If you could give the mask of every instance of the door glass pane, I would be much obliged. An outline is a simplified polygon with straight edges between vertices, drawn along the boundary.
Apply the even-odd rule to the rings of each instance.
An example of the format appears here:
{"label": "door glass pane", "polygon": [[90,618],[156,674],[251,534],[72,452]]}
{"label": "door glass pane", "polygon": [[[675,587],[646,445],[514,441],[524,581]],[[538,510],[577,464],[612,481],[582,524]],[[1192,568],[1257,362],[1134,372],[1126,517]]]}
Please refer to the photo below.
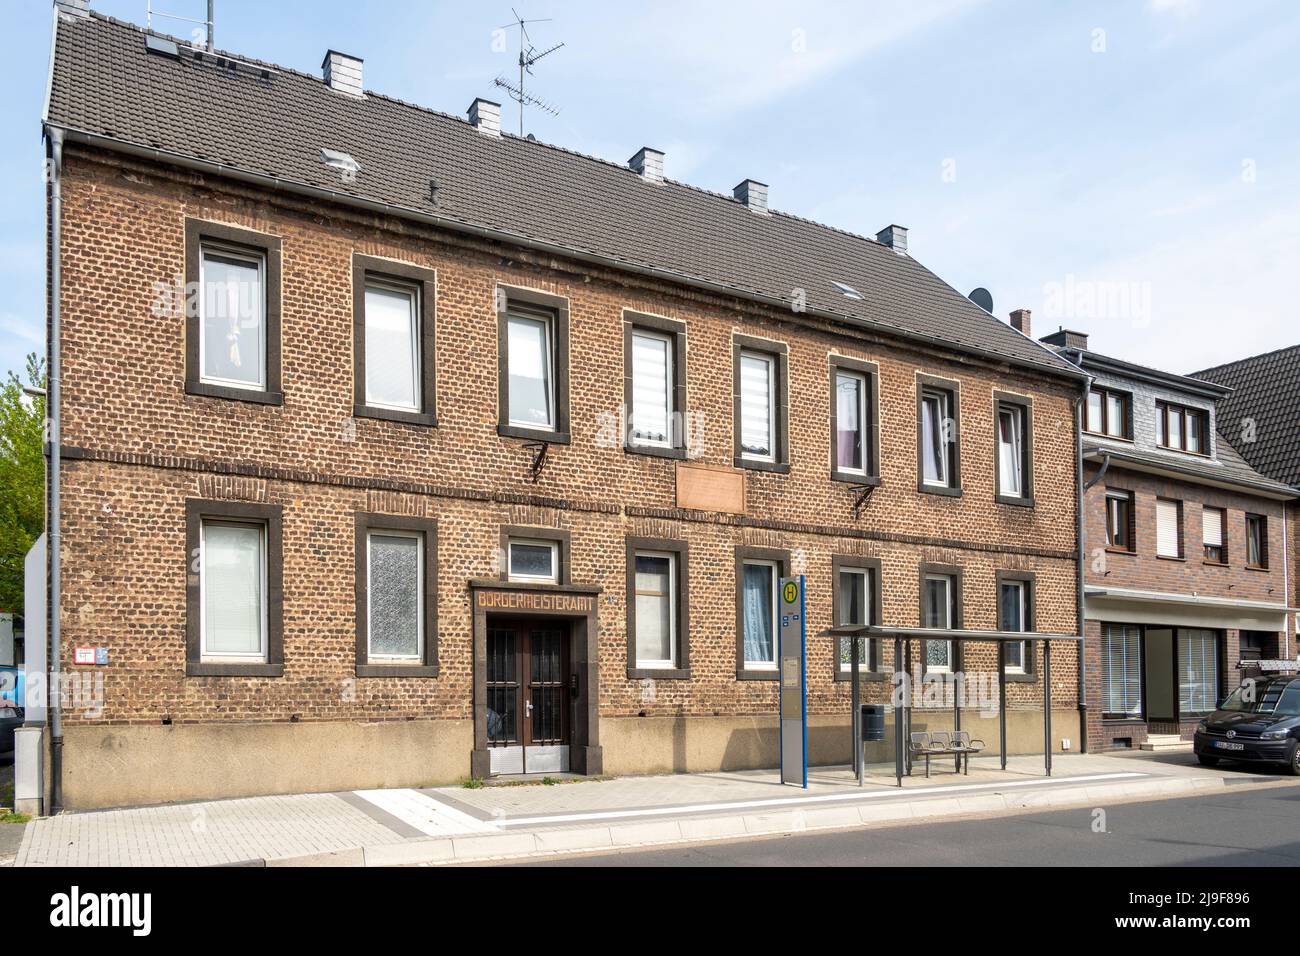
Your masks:
{"label": "door glass pane", "polygon": [[743,454],[764,459],[774,459],[773,419],[774,406],[773,362],[769,356],[742,354],[740,365],[741,379],[741,441]]}
{"label": "door glass pane", "polygon": [[544,320],[512,315],[508,319],[508,357],[509,419],[512,423],[528,426],[548,428],[553,427],[553,392],[549,323]]}
{"label": "door glass pane", "polygon": [[371,534],[369,542],[369,654],[376,657],[419,658],[421,653],[422,592],[421,556],[422,544],[420,537]]}
{"label": "door glass pane", "polygon": [[260,260],[204,250],[201,271],[201,379],[243,387],[258,388],[264,386],[264,293]]}
{"label": "door glass pane", "polygon": [[205,522],[203,526],[202,556],[203,654],[215,656],[265,656],[264,632],[265,624],[263,581],[263,545],[264,531],[263,526]]}
{"label": "door glass pane", "polygon": [[770,565],[746,563],[744,567],[743,594],[743,640],[746,663],[775,663],[775,644],[773,610],[774,567]]}
{"label": "door glass pane", "polygon": [[368,286],[365,291],[365,357],[366,399],[368,404],[413,410],[420,407],[417,297],[414,291],[380,286]]}
{"label": "door glass pane", "polygon": [[529,695],[532,704],[531,725],[531,743],[535,745],[559,744],[563,742],[563,711],[565,695],[567,690],[563,665],[562,636],[559,631],[535,630],[530,634],[531,668]]}
{"label": "door glass pane", "polygon": [[864,471],[865,400],[865,381],[861,376],[836,373],[836,419],[837,423],[836,444],[836,463],[839,468],[852,471]]}
{"label": "door glass pane", "polygon": [[635,558],[635,598],[636,652],[638,664],[651,663],[674,666],[673,627],[674,619],[672,601],[673,558],[666,555],[637,554]]}
{"label": "door glass pane", "polygon": [[632,399],[631,422],[634,438],[640,442],[663,445],[669,445],[672,403],[671,341],[669,337],[635,332],[632,337]]}
{"label": "door glass pane", "polygon": [[486,700],[487,734],[490,743],[498,745],[516,742],[520,739],[517,706],[519,689],[518,660],[517,655],[518,633],[510,629],[492,628],[488,630],[487,653],[487,696]]}

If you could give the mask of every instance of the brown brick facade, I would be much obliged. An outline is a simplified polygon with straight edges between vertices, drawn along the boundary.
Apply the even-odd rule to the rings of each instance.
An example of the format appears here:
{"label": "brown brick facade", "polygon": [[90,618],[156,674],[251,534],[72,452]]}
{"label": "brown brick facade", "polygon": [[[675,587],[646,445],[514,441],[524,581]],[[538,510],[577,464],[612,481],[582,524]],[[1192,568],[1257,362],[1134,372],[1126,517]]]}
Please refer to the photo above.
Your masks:
{"label": "brown brick facade", "polygon": [[[809,713],[847,719],[849,687],[835,680],[832,642],[815,634],[830,626],[832,556],[861,555],[881,560],[883,623],[917,626],[921,564],[960,566],[964,627],[996,629],[998,571],[1033,572],[1037,630],[1076,633],[1073,384],[915,349],[859,332],[852,336],[781,313],[412,227],[395,220],[367,219],[69,149],[63,192],[63,446],[64,667],[75,645],[108,646],[102,714],[66,713],[69,726],[472,720],[472,620],[468,580],[498,576],[502,526],[563,528],[571,540],[571,581],[598,585],[599,717],[765,717],[775,714],[775,682],[736,679],[735,554],[739,546],[785,550],[810,588]],[[674,461],[601,441],[601,427],[624,401],[623,310],[670,318],[686,324],[687,406],[703,423],[702,464],[732,467],[732,337],[743,334],[783,342],[789,353],[789,474],[745,470],[745,515],[677,510]],[[186,394],[184,314],[153,305],[185,272],[186,221],[215,221],[280,239],[282,406]],[[283,678],[185,676],[186,501],[193,499],[261,502],[283,509]],[[356,677],[354,520],[358,513],[408,515],[437,520],[438,676]],[[435,273],[437,426],[353,416],[353,255],[398,260]],[[539,290],[567,301],[570,443],[552,445],[536,482],[522,440],[498,436],[496,287],[501,284]],[[689,679],[646,681],[627,678],[626,538],[685,539],[690,549]],[[829,480],[829,375],[833,355],[879,364],[881,480],[855,519],[859,485]],[[937,375],[960,382],[961,496],[917,494],[916,375]],[[1032,399],[1034,507],[999,505],[994,498],[995,393],[1011,393]],[[1057,710],[1077,706],[1075,648],[1063,643],[1053,649],[1052,696]],[[1041,707],[1041,680],[1012,684],[1012,707]],[[970,646],[965,669],[992,669],[992,646]]]}

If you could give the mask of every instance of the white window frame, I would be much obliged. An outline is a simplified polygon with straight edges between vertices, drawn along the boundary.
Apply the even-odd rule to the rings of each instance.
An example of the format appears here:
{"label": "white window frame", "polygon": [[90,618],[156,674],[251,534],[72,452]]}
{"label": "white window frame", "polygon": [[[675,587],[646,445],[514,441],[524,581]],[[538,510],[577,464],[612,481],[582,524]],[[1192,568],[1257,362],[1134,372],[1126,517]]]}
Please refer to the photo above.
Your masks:
{"label": "white window frame", "polygon": [[[867,419],[869,407],[869,382],[866,374],[850,369],[838,367],[834,369],[836,384],[836,434],[831,438],[835,445],[836,472],[864,476],[868,474],[869,466],[870,448],[868,444]],[[839,388],[841,379],[850,379],[857,383],[858,391],[858,424],[857,431],[862,465],[859,467],[845,466],[839,462],[838,433],[842,428],[839,413]]]}
{"label": "white window frame", "polygon": [[[838,575],[851,575],[861,578],[863,583],[863,615],[865,619],[861,622],[848,622],[841,620],[839,604],[834,609],[836,625],[853,624],[872,625],[873,596],[873,569],[864,567],[839,567]],[[851,638],[850,640],[862,640],[865,657],[860,657],[861,670],[870,671],[878,669],[880,663],[872,661],[872,647],[874,640],[867,638]],[[839,672],[846,674],[851,673],[851,658],[849,662],[839,661]],[[839,592],[842,593],[842,582],[837,582]]]}
{"label": "white window frame", "polygon": [[[998,426],[997,440],[999,460],[999,494],[1005,497],[1018,498],[1025,497],[1027,456],[1025,452],[1025,421],[1026,409],[1022,406],[1006,402],[1000,402],[997,409]],[[1008,470],[1002,461],[1003,447],[1009,444],[1011,451],[1011,461],[1015,469],[1014,473],[1017,480],[1017,488],[1008,488]],[[1002,438],[1002,423],[1004,416],[1012,423],[1012,437],[1009,443]]]}
{"label": "white window frame", "polygon": [[[674,362],[674,335],[633,326],[631,333],[631,350],[627,360],[631,366],[632,384],[631,398],[633,407],[628,410],[629,422],[629,434],[634,445],[667,448],[673,448],[675,375]],[[636,411],[637,384],[635,360],[636,342],[638,338],[663,342],[665,358],[664,396],[665,420],[665,431],[663,439],[648,439],[636,433],[637,418]]]}
{"label": "white window frame", "polygon": [[[1020,631],[1027,631],[1028,595],[1028,582],[1016,579],[1000,581],[999,593],[998,597],[1000,610],[1002,598],[1001,589],[1010,587],[1016,589],[1018,593]],[[1027,665],[1028,640],[1016,642],[1008,642],[1008,644],[1019,644],[1021,651],[1019,665],[1007,664],[1005,669],[1006,673],[1020,675],[1027,674]]]}
{"label": "white window frame", "polygon": [[[678,587],[677,583],[679,554],[670,551],[638,550],[633,552],[633,581],[636,588],[636,560],[640,557],[664,558],[668,560],[668,609],[670,658],[661,660],[644,660],[639,657],[639,633],[633,632],[633,648],[637,656],[634,667],[639,670],[675,670],[679,667],[678,634]],[[641,618],[637,614],[635,618],[637,629],[641,624]],[[633,596],[634,603],[641,592],[637,589]]]}
{"label": "white window frame", "polygon": [[[423,662],[425,647],[425,625],[427,596],[425,592],[425,552],[427,546],[424,533],[420,532],[390,530],[378,527],[367,529],[366,538],[367,658],[369,662],[393,663],[398,662]],[[374,621],[371,605],[374,589],[372,554],[372,541],[375,536],[414,539],[417,543],[418,564],[417,569],[417,579],[419,598],[417,613],[417,649],[414,655],[389,655],[377,654],[373,651],[372,640]]]}
{"label": "white window frame", "polygon": [[[201,383],[256,392],[267,391],[267,382],[268,339],[267,334],[268,310],[266,280],[266,254],[233,247],[221,243],[204,240],[199,245],[198,336],[199,340],[198,375]],[[257,266],[258,285],[262,292],[261,313],[259,324],[260,346],[259,352],[260,358],[257,384],[205,374],[207,345],[206,286],[207,262],[210,253],[216,256],[243,261]]]}
{"label": "white window frame", "polygon": [[[772,661],[750,660],[746,654],[744,662],[744,670],[776,670],[780,652],[779,647],[780,636],[779,631],[780,564],[776,561],[756,558],[744,560],[742,568],[742,587],[741,592],[743,601],[743,569],[752,566],[763,566],[770,570],[771,589],[770,595],[772,649],[773,657]],[[745,647],[743,632],[741,638],[742,652]]]}
{"label": "white window frame", "polygon": [[[553,584],[558,583],[560,571],[560,541],[545,539],[510,538],[507,542],[506,550],[507,570],[507,578],[511,581],[547,583]],[[548,548],[551,553],[551,561],[552,573],[548,575],[535,575],[514,572],[513,551],[514,545],[524,545]]]}
{"label": "white window frame", "polygon": [[[417,285],[373,277],[366,277],[362,298],[364,315],[363,320],[362,341],[365,348],[365,396],[367,406],[402,411],[421,411],[424,405],[423,386],[421,317],[422,313],[421,291]],[[410,322],[413,386],[414,404],[403,405],[382,402],[372,399],[370,391],[370,375],[373,357],[368,348],[368,310],[366,306],[366,293],[372,288],[407,295],[410,302]]]}
{"label": "white window frame", "polygon": [[[267,555],[269,536],[266,522],[218,518],[202,518],[200,522],[199,565],[200,573],[199,594],[200,661],[207,663],[235,662],[243,663],[268,661],[269,648],[269,609]],[[207,528],[211,525],[257,528],[261,536],[260,555],[261,559],[259,592],[261,597],[259,651],[249,653],[209,652],[207,646],[206,612],[207,594]]]}
{"label": "white window frame", "polygon": [[[778,454],[777,395],[778,363],[776,354],[750,349],[741,349],[738,365],[740,396],[740,421],[737,425],[740,434],[741,459],[771,463],[776,463]],[[745,429],[744,410],[745,401],[744,382],[744,366],[746,359],[764,362],[767,368],[768,413],[767,419],[769,453],[765,455],[752,452],[745,447],[744,440]]]}
{"label": "white window frame", "polygon": [[[955,606],[954,593],[958,583],[955,575],[944,573],[927,573],[924,578],[926,591],[926,598],[928,602],[929,581],[942,581],[945,585],[946,600],[944,606],[944,621],[938,629],[952,629]],[[932,640],[927,638],[922,647],[922,651],[926,673],[953,673],[954,641],[950,640],[935,642],[948,644],[947,665],[931,665],[928,661],[927,645]]]}
{"label": "white window frame", "polygon": [[506,348],[507,404],[513,406],[514,397],[509,388],[511,361],[509,338],[510,325],[515,321],[543,326],[543,355],[548,421],[543,423],[513,418],[510,406],[505,410],[508,423],[512,426],[540,431],[554,431],[557,427],[556,370],[558,359],[555,350],[555,328],[553,316],[546,314],[527,312],[511,309],[506,315]]}
{"label": "white window frame", "polygon": [[[935,424],[938,443],[940,475],[936,478],[925,477],[924,469],[927,450],[923,448],[921,465],[923,485],[934,487],[951,487],[951,452],[950,443],[945,435],[944,423],[951,420],[951,394],[943,389],[923,387],[921,399],[922,416],[926,414],[926,404],[932,401],[937,405],[937,420]],[[921,423],[923,437],[925,423]]]}

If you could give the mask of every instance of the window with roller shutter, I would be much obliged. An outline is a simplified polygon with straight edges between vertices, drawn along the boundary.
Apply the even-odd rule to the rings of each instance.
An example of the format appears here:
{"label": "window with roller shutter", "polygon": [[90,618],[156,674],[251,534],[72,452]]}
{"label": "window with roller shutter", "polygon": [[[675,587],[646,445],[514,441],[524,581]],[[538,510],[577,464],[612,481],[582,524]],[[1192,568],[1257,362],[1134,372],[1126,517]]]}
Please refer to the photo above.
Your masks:
{"label": "window with roller shutter", "polygon": [[1182,558],[1181,537],[1181,503],[1170,499],[1157,499],[1156,506],[1157,528],[1157,556],[1167,558]]}
{"label": "window with roller shutter", "polygon": [[1202,513],[1204,560],[1209,563],[1222,564],[1227,564],[1227,553],[1224,533],[1225,521],[1225,514],[1222,508],[1204,507]]}

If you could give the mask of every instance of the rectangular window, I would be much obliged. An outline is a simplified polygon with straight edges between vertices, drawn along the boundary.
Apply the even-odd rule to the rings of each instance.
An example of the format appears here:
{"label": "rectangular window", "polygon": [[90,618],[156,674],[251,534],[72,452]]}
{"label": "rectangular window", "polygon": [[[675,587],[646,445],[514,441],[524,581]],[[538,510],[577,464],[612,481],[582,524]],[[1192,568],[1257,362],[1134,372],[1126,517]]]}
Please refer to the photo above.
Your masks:
{"label": "rectangular window", "polygon": [[[843,568],[838,571],[838,598],[835,610],[835,625],[871,625],[871,608],[873,596],[872,571],[868,568]],[[874,658],[872,645],[876,642],[863,638],[857,638],[859,645],[859,661],[861,671],[874,670],[878,663]],[[840,640],[839,666],[842,673],[851,673],[851,639]]]}
{"label": "rectangular window", "polygon": [[1245,517],[1246,541],[1246,563],[1248,568],[1264,569],[1268,567],[1267,525],[1266,516],[1249,514]]}
{"label": "rectangular window", "polygon": [[415,412],[422,408],[420,355],[421,347],[419,292],[416,288],[370,280],[364,290],[364,332],[366,405]]}
{"label": "rectangular window", "polygon": [[1101,628],[1101,672],[1103,717],[1140,717],[1142,712],[1142,683],[1140,627],[1127,625],[1103,624]]}
{"label": "rectangular window", "polygon": [[[1000,605],[1001,629],[1005,631],[1028,631],[1028,601],[1027,597],[1028,583],[1024,581],[1007,580],[1000,583]],[[1028,665],[1027,652],[1027,641],[1005,643],[1005,660],[1007,673],[1016,674],[1026,674]]]}
{"label": "rectangular window", "polygon": [[921,389],[919,404],[919,432],[921,485],[923,489],[954,488],[958,487],[957,472],[957,423],[955,415],[955,392],[947,389],[927,386]]}
{"label": "rectangular window", "polygon": [[743,458],[771,462],[776,461],[776,356],[744,350],[740,357],[741,454]]}
{"label": "rectangular window", "polygon": [[1156,504],[1157,534],[1157,556],[1169,558],[1182,558],[1181,535],[1181,502],[1167,499],[1157,499]]}
{"label": "rectangular window", "polygon": [[1032,460],[1030,450],[1032,441],[1029,423],[1030,406],[1022,401],[998,400],[996,408],[997,451],[996,472],[998,497],[1022,501],[1031,498],[1032,474]]}
{"label": "rectangular window", "polygon": [[514,581],[528,581],[548,583],[558,583],[559,573],[559,542],[552,540],[527,540],[513,539],[508,542],[508,579]]}
{"label": "rectangular window", "polygon": [[266,384],[265,257],[259,254],[205,243],[202,247],[199,300],[201,329],[200,350],[201,381],[208,384],[251,390],[264,390]]}
{"label": "rectangular window", "polygon": [[[955,576],[944,574],[926,574],[923,579],[924,594],[923,599],[923,628],[952,629],[954,620]],[[925,665],[928,672],[951,672],[953,663],[952,642],[944,640],[926,640],[924,644]]]}
{"label": "rectangular window", "polygon": [[1227,560],[1224,529],[1226,524],[1224,510],[1207,506],[1202,509],[1204,560],[1211,563],[1225,564]]}
{"label": "rectangular window", "polygon": [[1213,712],[1217,706],[1219,685],[1217,636],[1214,631],[1198,629],[1178,629],[1179,705],[1180,716],[1184,718]]}
{"label": "rectangular window", "polygon": [[744,668],[749,669],[775,669],[777,649],[776,618],[777,598],[776,590],[779,582],[779,565],[773,561],[746,560],[743,565],[743,578],[742,607]]}
{"label": "rectangular window", "polygon": [[1161,447],[1200,454],[1208,454],[1208,415],[1205,411],[1162,401],[1156,401],[1157,442]]}
{"label": "rectangular window", "polygon": [[498,374],[497,408],[498,412],[497,432],[499,436],[566,444],[570,442],[569,383],[569,308],[567,299],[534,290],[497,285],[495,293],[498,310],[497,350]]}
{"label": "rectangular window", "polygon": [[676,567],[677,555],[672,553],[638,552],[634,554],[635,570],[635,667],[639,669],[675,669],[679,666],[676,657],[677,636],[676,587]]}
{"label": "rectangular window", "polygon": [[1108,490],[1106,494],[1106,518],[1107,544],[1109,548],[1127,551],[1135,551],[1133,497],[1131,492]]}
{"label": "rectangular window", "polygon": [[510,425],[545,430],[553,429],[555,422],[555,397],[553,369],[552,325],[548,317],[510,313],[507,320],[507,368],[509,403],[508,420]]}
{"label": "rectangular window", "polygon": [[200,549],[201,660],[266,662],[268,645],[266,531],[264,524],[221,521],[206,519],[202,521]]}
{"label": "rectangular window", "polygon": [[631,336],[631,350],[632,374],[630,420],[632,444],[666,447],[673,447],[673,416],[674,362],[672,337],[665,334],[634,329]]}
{"label": "rectangular window", "polygon": [[1085,423],[1085,430],[1091,433],[1131,440],[1131,399],[1128,394],[1094,386],[1089,392]]}
{"label": "rectangular window", "polygon": [[384,531],[369,531],[367,537],[368,609],[368,659],[371,663],[383,661],[421,661],[424,653],[425,580],[424,559],[425,544],[423,533]]}
{"label": "rectangular window", "polygon": [[867,457],[868,387],[866,375],[837,368],[835,372],[836,416],[835,449],[837,470],[855,474],[865,474],[867,470]]}

